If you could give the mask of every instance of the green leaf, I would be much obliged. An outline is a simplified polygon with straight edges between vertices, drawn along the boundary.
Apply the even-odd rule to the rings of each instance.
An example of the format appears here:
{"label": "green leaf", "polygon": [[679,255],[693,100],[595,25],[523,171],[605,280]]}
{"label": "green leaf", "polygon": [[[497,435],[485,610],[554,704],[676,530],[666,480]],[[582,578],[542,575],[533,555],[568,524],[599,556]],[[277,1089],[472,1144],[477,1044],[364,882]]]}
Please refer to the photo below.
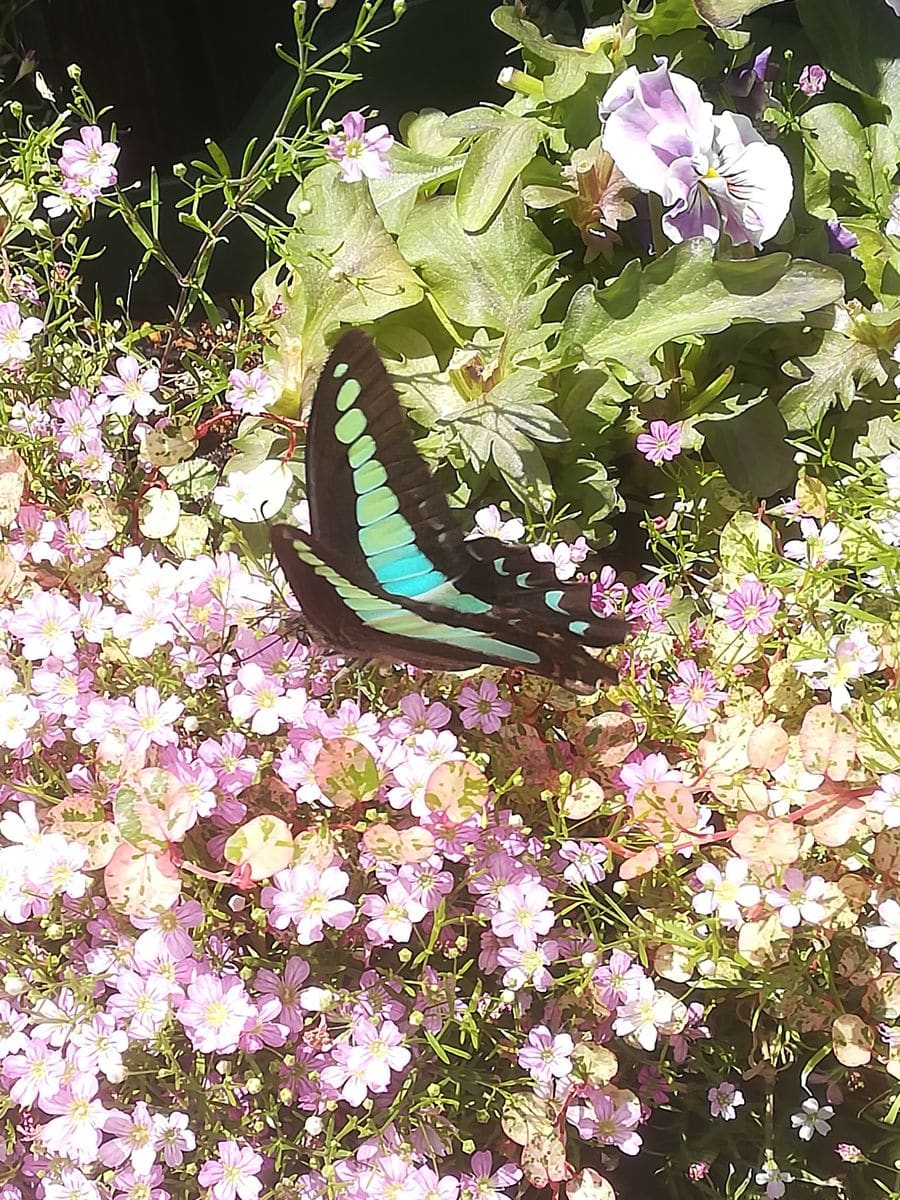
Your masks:
{"label": "green leaf", "polygon": [[457,214],[462,228],[468,232],[477,232],[485,227],[503,203],[513,183],[534,157],[545,131],[541,123],[531,118],[510,118],[498,129],[487,131],[479,137],[470,150],[460,176],[456,197]]}
{"label": "green leaf", "polygon": [[[303,331],[305,356],[312,358],[319,347],[324,354],[324,337],[341,323],[352,324],[371,322],[391,312],[417,304],[423,296],[421,284],[399,251],[378,213],[368,188],[363,184],[343,184],[333,163],[312,170],[287,206],[298,224],[287,240],[286,256],[302,280],[306,311]],[[301,213],[300,204],[310,204],[309,212]]]}
{"label": "green leaf", "polygon": [[796,8],[805,31],[816,50],[820,63],[841,81],[887,106],[893,114],[892,126],[896,132],[900,126],[900,65],[898,17],[883,0],[796,0]]}
{"label": "green leaf", "polygon": [[461,170],[466,162],[466,157],[459,155],[447,158],[433,157],[398,144],[393,147],[390,153],[391,172],[386,178],[370,180],[369,187],[376,209],[388,231],[395,234],[401,230],[414,206],[421,189],[430,186],[434,187],[455,177]]}
{"label": "green leaf", "polygon": [[799,119],[804,135],[807,164],[804,180],[807,207],[814,214],[828,219],[835,211],[848,214],[873,212],[886,216],[893,191],[892,182],[900,155],[897,139],[887,125],[879,124],[862,126],[850,109],[843,105],[831,103],[815,106]]}
{"label": "green leaf", "polygon": [[880,300],[888,302],[900,296],[900,250],[896,241],[885,234],[885,221],[880,217],[842,218],[842,223],[857,237],[859,245],[850,252],[861,263],[868,286]]}
{"label": "green leaf", "polygon": [[552,64],[552,69],[542,79],[544,95],[548,101],[557,102],[573,95],[584,85],[589,74],[611,75],[614,67],[602,46],[590,52],[580,47],[562,45],[542,36],[537,26],[519,17],[513,7],[500,7],[493,12],[492,21],[497,28],[517,42],[528,54],[544,63]]}
{"label": "green leaf", "polygon": [[698,12],[702,18],[714,27],[730,27],[739,25],[746,16],[762,8],[770,6],[775,3],[780,3],[784,0],[694,0]]}
{"label": "green leaf", "polygon": [[448,118],[442,110],[427,108],[417,113],[404,114],[399,123],[400,131],[404,141],[412,152],[437,158],[449,157],[456,149],[459,143],[459,137],[446,135],[444,128]]}
{"label": "green leaf", "polygon": [[629,0],[624,9],[641,34],[653,37],[662,37],[699,26],[701,22],[694,0],[656,0],[648,10],[641,11],[638,0]]}
{"label": "green leaf", "polygon": [[787,428],[783,418],[772,400],[766,400],[727,420],[701,423],[699,427],[705,438],[707,448],[721,467],[728,481],[736,489],[762,498],[784,491],[793,483],[797,472],[792,449],[786,442]]}
{"label": "green leaf", "polygon": [[397,241],[405,260],[415,268],[450,319],[471,327],[483,326],[496,330],[503,329],[507,311],[522,295],[536,295],[551,266],[551,246],[525,212],[520,189],[514,185],[492,223],[479,233],[468,233],[459,222],[454,198],[439,196],[417,203]]}
{"label": "green leaf", "polygon": [[855,398],[859,389],[872,382],[885,383],[887,374],[875,349],[843,334],[828,330],[822,333],[821,343],[814,354],[800,357],[799,361],[809,373],[809,378],[791,388],[780,400],[779,409],[789,429],[813,430],[825,413],[837,402],[847,410]]}
{"label": "green leaf", "polygon": [[660,373],[648,360],[666,342],[695,335],[721,332],[737,321],[798,322],[809,312],[841,299],[844,281],[837,271],[816,262],[790,259],[788,254],[770,254],[755,259],[734,261],[716,259],[714,247],[705,239],[698,238],[679,244],[645,267],[633,259],[614,282],[599,290],[588,284],[575,293],[565,317],[558,350],[562,366],[615,360],[642,379],[656,383]]}

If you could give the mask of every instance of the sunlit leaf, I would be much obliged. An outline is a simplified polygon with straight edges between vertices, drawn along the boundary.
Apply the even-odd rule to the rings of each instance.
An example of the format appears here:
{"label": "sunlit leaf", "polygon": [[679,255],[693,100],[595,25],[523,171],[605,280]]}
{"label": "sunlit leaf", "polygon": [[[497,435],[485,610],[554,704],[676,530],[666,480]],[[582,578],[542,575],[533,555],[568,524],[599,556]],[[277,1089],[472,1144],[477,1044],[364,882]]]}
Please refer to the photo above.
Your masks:
{"label": "sunlit leaf", "polygon": [[143,852],[132,845],[123,842],[116,849],[104,870],[104,886],[111,905],[130,916],[147,918],[172,907],[178,900],[181,889],[179,874],[168,853]]}
{"label": "sunlit leaf", "polygon": [[315,778],[323,794],[336,808],[345,809],[370,803],[377,793],[381,783],[380,773],[372,755],[361,743],[353,739],[344,737],[325,740],[317,756],[313,769]]}
{"label": "sunlit leaf", "polygon": [[451,824],[461,823],[480,813],[486,805],[489,792],[488,782],[483,772],[473,763],[464,760],[447,762],[436,768],[429,778],[425,791],[425,803],[431,811],[442,813]]}
{"label": "sunlit leaf", "polygon": [[249,877],[255,881],[269,878],[290,865],[294,856],[294,845],[290,828],[282,818],[269,815],[258,815],[240,826],[226,841],[223,853],[226,860],[238,867],[249,867]]}

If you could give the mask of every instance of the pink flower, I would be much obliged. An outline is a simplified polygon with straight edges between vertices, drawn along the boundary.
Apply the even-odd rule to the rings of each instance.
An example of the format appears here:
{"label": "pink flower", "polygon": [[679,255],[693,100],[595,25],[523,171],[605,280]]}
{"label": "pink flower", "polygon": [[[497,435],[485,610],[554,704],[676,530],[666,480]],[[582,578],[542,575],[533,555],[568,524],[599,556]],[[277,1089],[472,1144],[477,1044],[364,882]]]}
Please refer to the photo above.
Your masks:
{"label": "pink flower", "polygon": [[766,591],[758,580],[748,577],[735,589],[728,594],[724,616],[724,620],[729,627],[740,632],[746,631],[752,634],[767,635],[772,631],[774,623],[773,619],[780,606],[779,596],[774,591]]}
{"label": "pink flower", "polygon": [[483,537],[491,537],[508,544],[517,542],[524,536],[525,530],[523,522],[518,518],[504,519],[496,505],[491,504],[476,511],[474,518],[476,529],[466,536],[466,540]]}
{"label": "pink flower", "polygon": [[638,797],[647,796],[651,798],[656,794],[655,785],[683,782],[682,772],[672,767],[664,755],[659,753],[646,754],[642,759],[623,764],[619,772],[619,778],[626,791],[626,798],[631,805]]}
{"label": "pink flower", "polygon": [[103,395],[111,398],[108,410],[122,417],[129,417],[133,412],[143,417],[164,410],[152,394],[159,388],[160,374],[158,368],[150,366],[142,370],[141,365],[133,356],[127,355],[116,359],[116,375],[106,375],[102,377],[100,387]]}
{"label": "pink flower", "polygon": [[275,733],[283,719],[290,715],[292,704],[290,698],[284,695],[284,686],[281,680],[271,674],[267,674],[259,664],[250,662],[239,668],[236,682],[229,684],[227,690],[229,712],[235,721],[249,722],[251,730],[256,734],[269,735]]}
{"label": "pink flower", "polygon": [[184,705],[172,696],[164,701],[155,687],[139,686],[135,690],[133,708],[122,714],[121,727],[127,733],[129,749],[137,753],[145,752],[151,745],[164,746],[178,743],[178,737],[171,725],[184,713]]}
{"label": "pink flower", "polygon": [[646,1051],[653,1052],[657,1044],[659,1030],[672,1022],[675,1012],[676,1001],[672,995],[661,989],[656,989],[650,979],[643,979],[637,989],[617,1010],[613,1026],[614,1032],[621,1037],[631,1036]]}
{"label": "pink flower", "polygon": [[681,428],[678,424],[669,425],[665,421],[657,420],[650,423],[650,432],[638,435],[636,442],[637,449],[647,460],[655,464],[674,459],[681,452]]}
{"label": "pink flower", "polygon": [[166,1116],[155,1114],[153,1119],[156,1129],[157,1146],[167,1166],[179,1166],[184,1160],[184,1152],[193,1150],[196,1145],[195,1136],[189,1127],[188,1117],[182,1113],[173,1113]]}
{"label": "pink flower", "polygon": [[400,740],[429,731],[439,731],[451,720],[451,711],[448,706],[439,701],[430,701],[418,693],[410,693],[400,699],[400,708],[403,716],[391,719],[388,727],[391,736]]}
{"label": "pink flower", "polygon": [[555,917],[548,905],[551,893],[543,886],[529,881],[521,885],[507,885],[501,888],[498,895],[499,909],[491,918],[492,929],[497,936],[511,938],[515,946],[521,949],[529,949],[535,946],[539,935],[546,935],[554,924]]}
{"label": "pink flower", "polygon": [[506,1189],[516,1184],[523,1177],[520,1168],[513,1163],[505,1162],[494,1172],[491,1152],[481,1150],[473,1155],[471,1161],[472,1174],[462,1174],[461,1181],[464,1188],[468,1188],[477,1200],[508,1200]]}
{"label": "pink flower", "polygon": [[641,1105],[634,1093],[612,1087],[600,1089],[589,1086],[577,1102],[569,1106],[566,1112],[566,1119],[575,1126],[582,1138],[599,1141],[603,1145],[615,1145],[624,1153],[633,1156],[640,1151],[642,1139],[635,1131],[641,1119]]}
{"label": "pink flower", "polygon": [[671,606],[671,595],[667,593],[663,582],[658,578],[648,584],[638,583],[632,590],[632,600],[625,612],[629,620],[642,619],[652,631],[661,631],[665,629],[665,623],[661,615]]}
{"label": "pink flower", "polygon": [[576,885],[596,884],[602,882],[605,877],[606,850],[600,844],[586,841],[578,842],[567,840],[560,845],[559,855],[568,865],[564,868],[563,877],[569,882]]}
{"label": "pink flower", "polygon": [[237,1141],[223,1140],[217,1143],[218,1158],[203,1163],[197,1176],[200,1187],[209,1187],[212,1200],[257,1200],[262,1187],[258,1176],[263,1166],[263,1158],[249,1147]]}
{"label": "pink flower", "polygon": [[548,1084],[557,1078],[564,1078],[571,1073],[574,1042],[568,1034],[554,1034],[544,1025],[534,1026],[529,1033],[526,1043],[519,1051],[517,1061],[539,1084]]}
{"label": "pink flower", "polygon": [[642,968],[624,951],[616,950],[611,953],[608,962],[595,970],[592,981],[599,990],[599,998],[608,1009],[613,1010],[636,993],[647,977]]}
{"label": "pink flower", "polygon": [[627,596],[627,586],[617,581],[617,575],[614,569],[608,565],[601,568],[597,579],[592,583],[591,590],[590,605],[593,612],[602,617],[608,617],[619,612]]}
{"label": "pink flower", "polygon": [[242,415],[258,415],[270,407],[277,398],[276,388],[265,370],[260,367],[255,367],[249,373],[235,367],[228,376],[229,387],[225,399],[234,411]]}
{"label": "pink flower", "polygon": [[801,92],[808,96],[820,94],[825,88],[828,78],[827,72],[819,65],[815,64],[804,67],[800,75],[798,85]]}
{"label": "pink flower", "polygon": [[723,1082],[717,1086],[709,1089],[707,1095],[710,1106],[711,1115],[726,1120],[732,1120],[736,1118],[736,1109],[745,1103],[743,1094],[736,1086],[728,1082]]}
{"label": "pink flower", "polygon": [[511,702],[499,699],[497,687],[493,680],[486,678],[480,682],[477,692],[472,686],[465,686],[459,693],[458,700],[460,707],[460,718],[465,728],[471,729],[477,726],[485,735],[497,732],[501,728],[502,719],[509,715],[511,708]]}
{"label": "pink flower", "polygon": [[116,184],[117,172],[114,165],[119,154],[119,148],[115,143],[103,141],[102,133],[98,126],[85,126],[80,129],[78,139],[67,139],[63,144],[58,166],[65,179],[64,186],[66,190],[90,201],[104,188]]}
{"label": "pink flower", "polygon": [[21,652],[24,658],[34,661],[52,656],[64,660],[72,658],[75,653],[74,635],[79,629],[78,610],[58,592],[38,591],[33,593],[27,604],[21,604],[9,618],[7,624],[8,631],[23,642]]}
{"label": "pink flower", "polygon": [[10,1098],[17,1104],[27,1107],[41,1100],[52,1100],[59,1090],[65,1067],[61,1053],[42,1040],[33,1037],[22,1053],[9,1055],[1,1065],[5,1080],[15,1080],[9,1089]]}
{"label": "pink flower", "polygon": [[411,936],[413,925],[425,918],[427,910],[423,905],[413,900],[400,881],[393,881],[387,886],[385,898],[376,894],[364,896],[361,908],[363,913],[370,918],[365,930],[367,937],[381,944],[389,942],[408,942]]}
{"label": "pink flower", "polygon": [[323,872],[311,864],[301,864],[276,873],[273,886],[264,887],[261,897],[262,904],[271,910],[269,921],[275,929],[285,929],[293,922],[296,926],[296,937],[299,944],[308,945],[324,939],[324,924],[343,930],[351,923],[355,914],[354,904],[338,898],[345,894],[349,883],[349,876],[336,867],[328,867]]}
{"label": "pink flower", "polygon": [[198,975],[188,987],[186,997],[177,1009],[177,1017],[186,1030],[194,1048],[204,1053],[232,1051],[236,1049],[246,1022],[255,1016],[255,1010],[240,979],[234,976],[221,977],[209,973]]}
{"label": "pink flower", "polygon": [[117,1167],[128,1161],[138,1174],[147,1174],[155,1162],[159,1133],[158,1127],[145,1102],[139,1100],[130,1114],[125,1112],[114,1112],[107,1114],[104,1126],[105,1132],[113,1136],[100,1149],[100,1159],[106,1166]]}
{"label": "pink flower", "polygon": [[95,1161],[100,1143],[100,1132],[107,1114],[102,1103],[95,1097],[99,1087],[95,1077],[85,1074],[74,1077],[68,1086],[51,1098],[38,1099],[39,1108],[54,1118],[41,1127],[41,1138],[48,1151],[85,1164]]}
{"label": "pink flower", "polygon": [[40,319],[33,317],[22,318],[18,304],[14,301],[0,302],[0,366],[12,362],[18,362],[27,359],[30,353],[29,341],[43,329],[43,323]]}
{"label": "pink flower", "polygon": [[342,180],[347,183],[359,182],[363,177],[371,179],[384,179],[390,174],[390,165],[384,158],[394,144],[394,139],[390,134],[386,125],[379,125],[366,132],[364,116],[357,111],[350,111],[343,117],[341,123],[343,132],[330,135],[326,155],[340,166]]}
{"label": "pink flower", "polygon": [[714,677],[708,669],[701,669],[693,660],[684,660],[677,665],[676,672],[681,682],[670,686],[667,695],[668,701],[675,708],[684,708],[684,716],[691,725],[704,725],[708,723],[715,709],[727,697],[727,693],[717,688]]}

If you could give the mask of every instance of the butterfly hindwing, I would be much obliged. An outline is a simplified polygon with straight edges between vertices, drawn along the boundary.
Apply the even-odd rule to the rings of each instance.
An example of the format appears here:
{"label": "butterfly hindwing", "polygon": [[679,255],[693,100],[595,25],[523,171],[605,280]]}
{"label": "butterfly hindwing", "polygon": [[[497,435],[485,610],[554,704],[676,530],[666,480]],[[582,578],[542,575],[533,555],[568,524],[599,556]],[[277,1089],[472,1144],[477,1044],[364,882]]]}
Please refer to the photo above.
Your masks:
{"label": "butterfly hindwing", "polygon": [[573,638],[566,641],[553,634],[522,629],[482,616],[471,618],[451,610],[407,600],[402,602],[377,588],[368,589],[346,578],[323,547],[302,531],[281,524],[271,530],[273,548],[310,624],[334,647],[343,652],[403,661],[430,669],[464,670],[487,664],[522,669],[546,675],[577,691],[592,692],[599,682],[612,676],[609,668],[590,657]]}

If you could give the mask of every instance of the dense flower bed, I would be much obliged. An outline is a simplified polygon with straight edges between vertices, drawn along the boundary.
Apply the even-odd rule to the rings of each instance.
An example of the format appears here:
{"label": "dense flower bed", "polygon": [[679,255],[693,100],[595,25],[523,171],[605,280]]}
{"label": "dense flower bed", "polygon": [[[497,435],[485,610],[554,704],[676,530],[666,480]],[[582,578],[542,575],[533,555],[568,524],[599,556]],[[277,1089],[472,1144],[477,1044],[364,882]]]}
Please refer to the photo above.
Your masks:
{"label": "dense flower bed", "polygon": [[[197,332],[133,327],[87,309],[79,292],[80,232],[93,207],[107,203],[163,253],[117,183],[117,150],[76,88],[74,112],[8,136],[0,185],[0,408],[4,417],[0,461],[0,1111],[0,1200],[363,1200],[503,1200],[531,1196],[627,1200],[643,1187],[671,1197],[898,1196],[895,1123],[900,1107],[900,621],[900,429],[888,364],[900,337],[900,318],[888,292],[843,303],[835,290],[870,217],[831,211],[829,264],[806,262],[807,292],[775,255],[733,259],[734,268],[779,262],[753,297],[787,338],[813,309],[853,385],[846,425],[822,421],[847,391],[785,383],[786,406],[816,417],[774,431],[796,469],[776,504],[734,484],[735,450],[709,432],[709,414],[732,381],[701,368],[701,337],[746,319],[744,281],[718,293],[723,320],[668,331],[639,354],[682,355],[676,377],[652,376],[620,349],[618,378],[562,361],[589,348],[601,309],[530,332],[511,315],[513,375],[483,373],[495,341],[425,258],[417,261],[439,325],[471,353],[416,400],[408,379],[429,360],[380,293],[375,308],[307,319],[326,275],[340,292],[349,278],[301,228],[293,276],[266,273],[254,315]],[[348,662],[311,642],[268,548],[266,518],[305,520],[297,411],[337,323],[378,320],[432,458],[452,468],[474,532],[524,542],[565,581],[587,560],[565,465],[554,466],[561,512],[521,520],[523,493],[497,447],[449,440],[441,420],[451,382],[476,406],[520,371],[541,410],[558,379],[583,463],[590,452],[571,397],[579,395],[646,481],[653,577],[640,581],[605,567],[593,578],[594,611],[631,620],[616,687],[579,699],[538,678],[486,669],[464,677]],[[750,256],[782,230],[794,190],[788,158],[740,111],[713,112],[694,80],[663,62],[626,65],[630,50],[675,34],[674,0],[633,24],[587,30],[579,48],[515,27],[541,74],[515,72],[512,122],[536,121],[519,103],[556,79],[570,129],[581,90],[597,76],[604,146],[550,181],[535,157],[544,134],[517,129],[534,209],[555,207],[588,259],[613,252],[642,192],[654,197],[657,233],[694,257],[668,260],[676,279],[722,241]],[[366,210],[392,248],[402,193],[377,192],[421,171],[427,132],[434,186],[457,177],[461,125],[420,124],[418,149],[355,113],[310,134],[297,161],[314,163],[295,211],[302,226],[324,194]],[[768,51],[726,76],[755,118],[773,98]],[[788,125],[829,76],[810,62],[776,113]],[[617,212],[584,203],[587,160],[593,179],[619,171]],[[878,236],[896,254],[897,198],[879,217]],[[538,481],[550,476],[534,444],[515,440],[511,441]],[[877,253],[869,240],[860,252],[871,289]],[[554,337],[570,340],[563,358],[541,359]],[[550,412],[529,426],[560,442]],[[503,397],[521,417],[524,393],[508,387]]]}

